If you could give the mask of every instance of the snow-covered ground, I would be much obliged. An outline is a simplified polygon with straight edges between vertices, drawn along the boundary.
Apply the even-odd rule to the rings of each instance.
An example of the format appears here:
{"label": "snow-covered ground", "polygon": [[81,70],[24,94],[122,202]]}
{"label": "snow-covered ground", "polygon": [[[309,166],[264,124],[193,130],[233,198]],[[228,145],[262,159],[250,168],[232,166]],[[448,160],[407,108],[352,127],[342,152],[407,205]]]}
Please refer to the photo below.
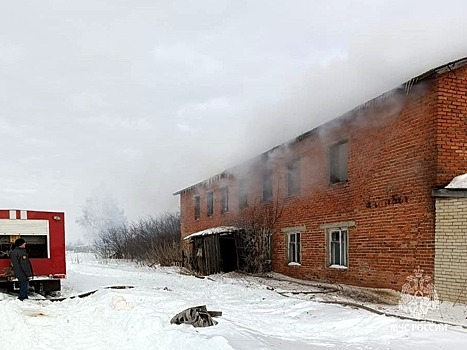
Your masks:
{"label": "snow-covered ground", "polygon": [[[10,295],[0,295],[0,327],[2,331],[1,349],[61,349],[172,349],[306,349],[465,349],[467,342],[467,329],[412,321],[378,315],[364,310],[287,297],[278,293],[269,286],[247,278],[237,278],[231,275],[217,275],[207,280],[181,274],[174,268],[153,268],[139,267],[130,263],[98,261],[90,254],[68,253],[68,277],[63,286],[63,294],[72,295],[85,291],[100,289],[95,293],[85,298],[76,298],[58,302],[30,300],[20,302]],[[206,304],[209,310],[222,311],[222,316],[216,318],[218,325],[206,328],[197,328],[187,325],[171,325],[170,319],[185,308]],[[106,289],[102,287],[116,285],[132,285],[133,289]]]}

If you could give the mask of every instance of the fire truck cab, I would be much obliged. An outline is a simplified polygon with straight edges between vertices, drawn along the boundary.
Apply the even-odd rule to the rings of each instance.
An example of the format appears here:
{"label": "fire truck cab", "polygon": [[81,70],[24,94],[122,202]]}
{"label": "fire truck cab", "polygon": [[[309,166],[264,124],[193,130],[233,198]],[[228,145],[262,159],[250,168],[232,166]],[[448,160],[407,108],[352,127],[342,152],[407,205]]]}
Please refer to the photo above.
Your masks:
{"label": "fire truck cab", "polygon": [[65,233],[64,212],[54,212],[23,210],[10,210],[0,209],[0,288],[13,289],[18,289],[18,283],[11,268],[10,259],[10,253],[14,246],[15,239],[22,238],[27,242],[26,247],[31,263],[33,271],[33,277],[30,281],[30,286],[34,287],[35,291],[42,294],[58,291],[61,289],[61,279],[66,278],[65,237]]}

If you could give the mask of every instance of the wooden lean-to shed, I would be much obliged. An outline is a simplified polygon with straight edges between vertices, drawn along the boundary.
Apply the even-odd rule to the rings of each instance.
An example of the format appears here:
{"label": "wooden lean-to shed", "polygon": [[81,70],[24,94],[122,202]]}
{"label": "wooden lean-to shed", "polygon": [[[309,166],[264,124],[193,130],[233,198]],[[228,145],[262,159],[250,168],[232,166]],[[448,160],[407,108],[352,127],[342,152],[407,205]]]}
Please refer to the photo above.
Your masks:
{"label": "wooden lean-to shed", "polygon": [[206,275],[237,270],[239,266],[239,261],[236,243],[236,234],[242,230],[233,226],[222,226],[201,231],[191,234],[183,239],[190,241],[191,249],[190,264],[193,270],[203,275]]}

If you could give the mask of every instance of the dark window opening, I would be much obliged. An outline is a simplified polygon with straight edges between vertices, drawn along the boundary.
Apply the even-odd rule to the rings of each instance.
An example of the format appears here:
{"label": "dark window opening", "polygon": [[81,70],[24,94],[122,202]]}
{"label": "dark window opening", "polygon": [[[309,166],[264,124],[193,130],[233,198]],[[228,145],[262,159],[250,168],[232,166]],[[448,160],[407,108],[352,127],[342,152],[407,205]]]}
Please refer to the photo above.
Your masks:
{"label": "dark window opening", "polygon": [[200,217],[200,196],[195,196],[194,199],[194,215],[195,219],[199,219]]}
{"label": "dark window opening", "polygon": [[300,159],[296,159],[292,161],[287,165],[287,192],[289,196],[291,196],[300,193],[301,188],[300,179]]}
{"label": "dark window opening", "polygon": [[208,192],[207,193],[207,215],[209,216],[213,215],[214,212],[213,207],[214,202],[213,193],[212,191]]}
{"label": "dark window opening", "polygon": [[246,180],[240,180],[239,183],[239,208],[242,209],[248,207],[248,185]]}
{"label": "dark window opening", "polygon": [[262,198],[263,202],[267,202],[272,200],[273,196],[272,177],[272,169],[268,169],[263,172],[263,178],[262,176],[263,183],[262,194]]}
{"label": "dark window opening", "polygon": [[330,183],[336,183],[343,182],[348,180],[348,142],[342,142],[332,146],[330,149]]}
{"label": "dark window opening", "polygon": [[223,187],[220,189],[221,195],[221,213],[223,213],[228,212],[229,208],[229,202],[228,187]]}

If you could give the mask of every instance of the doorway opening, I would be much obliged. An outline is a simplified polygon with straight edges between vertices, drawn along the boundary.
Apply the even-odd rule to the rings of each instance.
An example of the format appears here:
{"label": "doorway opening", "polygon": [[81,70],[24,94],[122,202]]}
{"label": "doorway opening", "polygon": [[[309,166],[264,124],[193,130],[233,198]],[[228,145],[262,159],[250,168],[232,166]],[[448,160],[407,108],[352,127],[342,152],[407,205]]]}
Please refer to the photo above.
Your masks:
{"label": "doorway opening", "polygon": [[234,237],[231,235],[227,236],[220,236],[219,239],[220,252],[221,262],[221,268],[223,272],[229,272],[234,271],[238,269],[238,262],[237,249]]}

